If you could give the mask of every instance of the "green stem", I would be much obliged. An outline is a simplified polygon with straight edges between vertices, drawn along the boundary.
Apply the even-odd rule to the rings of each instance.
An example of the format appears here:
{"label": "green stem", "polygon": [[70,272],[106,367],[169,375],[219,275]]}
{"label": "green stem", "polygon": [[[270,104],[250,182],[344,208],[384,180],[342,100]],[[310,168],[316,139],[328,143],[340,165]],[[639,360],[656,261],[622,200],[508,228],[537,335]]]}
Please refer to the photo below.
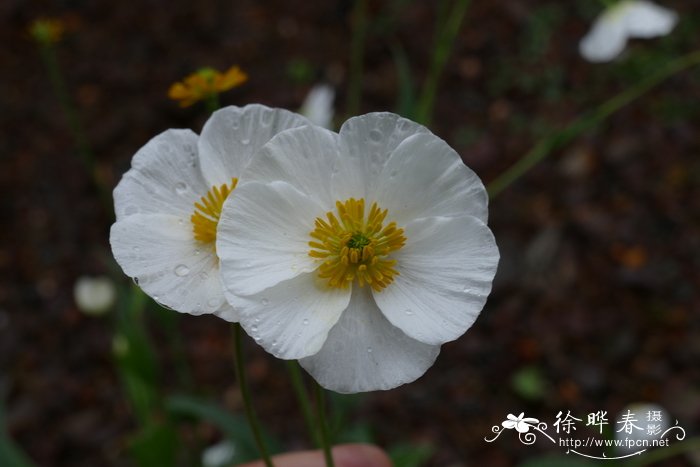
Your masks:
{"label": "green stem", "polygon": [[499,194],[538,163],[555,151],[571,141],[587,130],[591,129],[622,108],[668,78],[684,70],[700,64],[700,51],[695,51],[672,61],[659,69],[653,74],[605,102],[594,110],[573,121],[566,127],[542,139],[526,154],[508,169],[489,184],[487,190],[491,199]]}
{"label": "green stem", "polygon": [[220,108],[219,93],[215,92],[209,95],[208,95],[206,99],[205,100],[206,107],[208,112],[212,113]]}
{"label": "green stem", "polygon": [[240,324],[234,322],[233,327],[234,353],[235,371],[242,397],[247,418],[261,457],[267,467],[274,467],[262,437],[262,431],[253,407],[250,392],[245,375],[241,341],[242,341],[242,330]]}
{"label": "green stem", "polygon": [[700,437],[695,437],[683,442],[677,442],[672,445],[662,449],[656,449],[649,452],[645,452],[643,456],[636,457],[624,463],[623,466],[628,467],[639,467],[649,465],[672,457],[680,454],[697,450],[700,451]]}
{"label": "green stem", "polygon": [[356,0],[352,15],[352,33],[349,77],[347,100],[347,112],[350,116],[354,116],[359,112],[362,88],[362,82],[364,55],[367,25],[367,0]]}
{"label": "green stem", "polygon": [[321,447],[322,443],[318,431],[315,426],[313,414],[306,386],[304,385],[303,376],[300,370],[298,362],[293,360],[291,360],[286,362],[292,385],[299,403],[300,408],[308,431],[316,447]]}
{"label": "green stem", "polygon": [[46,43],[40,45],[41,56],[48,73],[50,82],[54,92],[65,115],[72,136],[77,147],[77,152],[82,164],[89,175],[97,190],[101,200],[109,213],[112,208],[111,197],[101,182],[96,171],[96,166],[92,152],[89,146],[88,141],[77,113],[72,103],[60,69],[56,55],[55,50],[51,44]]}
{"label": "green stem", "polygon": [[324,390],[318,383],[314,382],[314,388],[317,410],[319,429],[323,452],[326,464],[327,467],[334,467],[334,463],[331,450],[331,443],[325,411],[325,397]]}
{"label": "green stem", "polygon": [[416,114],[416,120],[425,125],[429,125],[432,118],[435,98],[439,81],[466,13],[469,4],[469,0],[456,0],[444,21],[439,21],[437,25],[436,34],[436,42],[433,56],[431,66],[428,72],[418,104]]}

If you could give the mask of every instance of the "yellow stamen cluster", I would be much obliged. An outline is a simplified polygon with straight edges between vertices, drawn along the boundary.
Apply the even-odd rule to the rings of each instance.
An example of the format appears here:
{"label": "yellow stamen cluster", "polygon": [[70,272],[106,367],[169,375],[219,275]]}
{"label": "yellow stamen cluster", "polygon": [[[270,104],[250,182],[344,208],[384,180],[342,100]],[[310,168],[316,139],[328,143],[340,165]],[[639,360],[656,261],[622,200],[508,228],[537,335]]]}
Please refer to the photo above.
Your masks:
{"label": "yellow stamen cluster", "polygon": [[365,200],[350,198],[344,202],[336,201],[337,216],[330,210],[326,215],[326,219],[316,218],[315,228],[309,235],[314,239],[308,243],[311,248],[308,255],[323,261],[318,270],[318,276],[323,279],[328,279],[328,286],[338,288],[346,288],[356,279],[362,288],[366,283],[375,291],[380,291],[389,285],[399,273],[394,267],[398,261],[386,258],[390,253],[400,249],[405,243],[404,231],[393,222],[384,227],[383,223],[389,212],[381,209],[374,202],[365,221]]}
{"label": "yellow stamen cluster", "polygon": [[201,197],[200,202],[194,202],[195,209],[190,219],[192,223],[194,238],[198,241],[205,243],[212,244],[215,248],[216,233],[222,207],[224,202],[237,185],[238,179],[232,178],[231,183],[212,187],[205,196]]}
{"label": "yellow stamen cluster", "polygon": [[224,91],[240,85],[246,81],[249,77],[237,66],[233,66],[223,73],[211,68],[203,68],[187,76],[183,81],[172,84],[168,92],[168,97],[179,102],[180,107],[187,107],[199,101],[209,99]]}

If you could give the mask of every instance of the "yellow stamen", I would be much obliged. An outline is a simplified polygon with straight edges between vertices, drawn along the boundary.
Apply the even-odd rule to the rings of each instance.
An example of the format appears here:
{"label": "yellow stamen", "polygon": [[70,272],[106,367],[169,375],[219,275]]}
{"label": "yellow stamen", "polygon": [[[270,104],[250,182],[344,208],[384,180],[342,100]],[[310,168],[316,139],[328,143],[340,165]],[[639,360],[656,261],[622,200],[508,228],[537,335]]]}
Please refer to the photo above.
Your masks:
{"label": "yellow stamen", "polygon": [[362,288],[366,283],[375,291],[381,291],[390,284],[399,273],[394,267],[397,261],[387,257],[390,253],[400,249],[405,243],[404,231],[393,222],[384,227],[383,223],[388,213],[387,209],[381,211],[376,202],[372,204],[368,215],[365,220],[365,200],[350,198],[344,202],[336,201],[337,216],[331,211],[325,214],[326,219],[316,218],[315,228],[309,235],[314,239],[307,244],[311,247],[308,255],[323,261],[318,270],[318,276],[323,279],[327,279],[329,287],[346,288],[356,279]]}
{"label": "yellow stamen", "polygon": [[191,217],[191,221],[193,226],[193,233],[195,240],[204,243],[211,244],[215,249],[216,232],[223,204],[229,195],[236,187],[238,179],[233,177],[230,184],[222,184],[220,187],[214,186],[208,191],[206,195],[201,197],[200,202],[194,202],[195,209]]}

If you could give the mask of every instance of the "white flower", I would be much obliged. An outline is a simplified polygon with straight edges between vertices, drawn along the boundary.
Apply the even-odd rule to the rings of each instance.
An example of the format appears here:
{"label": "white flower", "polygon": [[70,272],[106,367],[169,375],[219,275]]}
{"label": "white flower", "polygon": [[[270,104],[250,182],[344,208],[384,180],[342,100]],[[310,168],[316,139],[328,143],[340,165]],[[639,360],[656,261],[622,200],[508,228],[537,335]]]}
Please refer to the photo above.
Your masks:
{"label": "white flower", "polygon": [[524,417],[524,412],[519,414],[517,417],[511,414],[507,414],[507,420],[502,422],[502,426],[507,429],[511,429],[515,428],[519,433],[527,433],[531,426],[536,426],[539,421],[539,419]]}
{"label": "white flower", "polygon": [[333,104],[335,93],[334,89],[330,85],[321,84],[315,86],[310,90],[303,103],[299,112],[310,120],[314,124],[329,129],[332,127],[334,111]]}
{"label": "white flower", "polygon": [[74,299],[78,309],[86,314],[95,315],[99,315],[108,311],[114,304],[116,297],[116,289],[114,283],[110,278],[103,276],[92,277],[84,276],[78,279],[74,286]]}
{"label": "white flower", "polygon": [[582,56],[590,62],[603,62],[610,61],[617,57],[624,49],[628,39],[635,38],[651,38],[666,35],[674,28],[678,20],[678,15],[674,12],[646,0],[624,0],[606,9],[596,20],[592,28],[579,44],[579,49]]}
{"label": "white flower", "polygon": [[238,178],[261,146],[280,131],[308,123],[303,117],[281,109],[273,109],[258,105],[250,105],[242,108],[228,107],[215,112],[206,123],[200,136],[189,130],[169,130],[155,137],[136,153],[132,160],[132,167],[124,176],[114,191],[116,221],[111,230],[110,241],[115,258],[127,275],[133,278],[146,293],[163,305],[190,314],[214,313],[230,321],[237,321],[237,314],[225,301],[220,281],[219,264],[215,249],[216,229],[222,204],[236,186]]}
{"label": "white flower", "polygon": [[225,467],[233,464],[234,456],[236,451],[235,444],[228,440],[223,440],[223,441],[208,447],[202,452],[202,467]]}
{"label": "white flower", "polygon": [[281,132],[267,144],[246,171],[246,181],[223,207],[217,243],[226,298],[240,311],[242,327],[269,352],[282,359],[296,359],[323,386],[341,393],[388,389],[417,379],[432,365],[442,344],[458,338],[472,325],[487,299],[500,255],[487,222],[487,195],[479,178],[463,164],[458,154],[424,127],[391,113],[376,113],[350,119],[342,127],[339,134],[311,126]]}

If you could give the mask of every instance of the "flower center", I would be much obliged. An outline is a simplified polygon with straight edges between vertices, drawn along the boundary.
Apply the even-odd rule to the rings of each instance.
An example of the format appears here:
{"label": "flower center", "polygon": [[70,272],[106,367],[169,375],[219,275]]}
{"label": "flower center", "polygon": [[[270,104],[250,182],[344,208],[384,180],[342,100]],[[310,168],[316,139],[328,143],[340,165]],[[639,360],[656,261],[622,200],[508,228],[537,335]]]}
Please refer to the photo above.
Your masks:
{"label": "flower center", "polygon": [[393,222],[384,227],[383,223],[388,213],[387,209],[381,211],[376,202],[372,204],[368,215],[365,220],[365,200],[350,198],[344,202],[336,201],[337,216],[333,211],[326,212],[326,219],[316,218],[315,228],[309,235],[314,239],[308,243],[311,248],[308,254],[312,257],[324,260],[319,269],[318,276],[323,279],[327,279],[329,287],[346,288],[356,279],[362,288],[366,283],[375,291],[380,291],[389,285],[399,273],[394,267],[397,261],[386,257],[393,251],[399,250],[405,243],[404,231]]}
{"label": "flower center", "polygon": [[200,202],[194,202],[195,209],[190,219],[193,226],[193,233],[195,240],[205,243],[210,243],[214,245],[216,238],[216,232],[223,204],[229,195],[236,187],[238,179],[233,177],[230,184],[222,184],[220,187],[214,186],[208,191],[206,195],[201,197]]}

